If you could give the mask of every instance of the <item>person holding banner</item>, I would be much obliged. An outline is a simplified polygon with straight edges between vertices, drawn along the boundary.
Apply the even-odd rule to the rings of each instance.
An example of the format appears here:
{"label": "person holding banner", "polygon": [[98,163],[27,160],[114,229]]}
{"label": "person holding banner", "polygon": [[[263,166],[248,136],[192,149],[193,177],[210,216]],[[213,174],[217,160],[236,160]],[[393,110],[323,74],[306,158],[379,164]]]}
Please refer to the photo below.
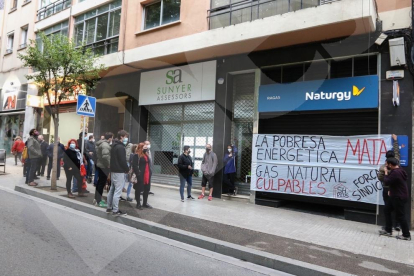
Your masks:
{"label": "person holding banner", "polygon": [[405,210],[405,206],[408,201],[409,197],[409,193],[408,189],[407,182],[408,177],[406,172],[399,167],[399,160],[395,158],[388,158],[386,162],[387,165],[384,170],[385,175],[384,180],[385,185],[389,186],[389,203],[385,207],[385,215],[386,223],[385,230],[380,230],[379,233],[381,235],[388,236],[392,236],[392,211],[396,211],[396,217],[401,226],[403,234],[395,237],[398,239],[410,241],[411,237],[407,221]]}

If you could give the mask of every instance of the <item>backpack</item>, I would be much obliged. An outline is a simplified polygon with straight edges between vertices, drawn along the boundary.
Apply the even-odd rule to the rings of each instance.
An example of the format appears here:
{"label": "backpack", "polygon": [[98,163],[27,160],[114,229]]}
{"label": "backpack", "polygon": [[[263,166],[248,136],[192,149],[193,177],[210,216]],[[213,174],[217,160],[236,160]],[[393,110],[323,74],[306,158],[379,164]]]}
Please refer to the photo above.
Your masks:
{"label": "backpack", "polygon": [[26,146],[25,146],[22,153],[22,159],[26,160],[26,158],[27,160],[29,156],[28,155],[28,151]]}

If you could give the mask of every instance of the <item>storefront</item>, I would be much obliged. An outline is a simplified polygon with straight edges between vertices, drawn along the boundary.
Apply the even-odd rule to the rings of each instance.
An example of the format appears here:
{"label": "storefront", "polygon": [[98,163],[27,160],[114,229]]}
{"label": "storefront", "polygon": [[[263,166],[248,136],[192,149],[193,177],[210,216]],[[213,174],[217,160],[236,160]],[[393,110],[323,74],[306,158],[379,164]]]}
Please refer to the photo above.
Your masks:
{"label": "storefront", "polygon": [[178,176],[178,171],[177,164],[179,156],[182,152],[185,145],[191,146],[192,150],[191,156],[195,162],[195,182],[199,182],[202,175],[200,168],[206,144],[214,144],[213,139],[214,129],[215,95],[216,61],[206,62],[179,67],[169,68],[141,73],[139,105],[144,106],[148,117],[147,138],[151,143],[151,149],[154,160],[154,182],[168,184],[179,184]]}

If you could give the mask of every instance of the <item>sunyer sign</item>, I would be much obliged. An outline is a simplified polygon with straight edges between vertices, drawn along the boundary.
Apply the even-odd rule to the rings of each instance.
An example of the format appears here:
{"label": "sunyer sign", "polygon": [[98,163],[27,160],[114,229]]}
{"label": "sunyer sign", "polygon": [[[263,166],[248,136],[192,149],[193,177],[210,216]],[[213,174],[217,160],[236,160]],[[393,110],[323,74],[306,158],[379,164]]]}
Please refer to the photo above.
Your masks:
{"label": "sunyer sign", "polygon": [[274,84],[261,86],[259,92],[259,112],[275,112],[298,111],[323,110],[363,109],[378,108],[379,79],[377,75],[357,77],[323,80],[299,82],[283,84]]}

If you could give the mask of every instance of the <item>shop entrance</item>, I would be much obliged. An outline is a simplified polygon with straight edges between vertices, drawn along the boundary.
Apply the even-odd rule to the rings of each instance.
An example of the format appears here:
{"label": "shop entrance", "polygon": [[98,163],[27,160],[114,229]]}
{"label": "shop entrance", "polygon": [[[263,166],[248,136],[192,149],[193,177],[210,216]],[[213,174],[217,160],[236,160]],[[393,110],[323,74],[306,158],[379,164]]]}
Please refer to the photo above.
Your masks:
{"label": "shop entrance", "polygon": [[[151,149],[154,161],[153,176],[156,183],[179,185],[177,162],[185,144],[192,148],[191,156],[194,161],[194,181],[197,186],[201,180],[201,165],[206,143],[213,144],[214,110],[214,102],[207,102],[205,103],[199,103],[159,106],[151,106],[149,109],[149,125],[148,138],[151,143]],[[174,175],[178,177],[170,177]]]}

